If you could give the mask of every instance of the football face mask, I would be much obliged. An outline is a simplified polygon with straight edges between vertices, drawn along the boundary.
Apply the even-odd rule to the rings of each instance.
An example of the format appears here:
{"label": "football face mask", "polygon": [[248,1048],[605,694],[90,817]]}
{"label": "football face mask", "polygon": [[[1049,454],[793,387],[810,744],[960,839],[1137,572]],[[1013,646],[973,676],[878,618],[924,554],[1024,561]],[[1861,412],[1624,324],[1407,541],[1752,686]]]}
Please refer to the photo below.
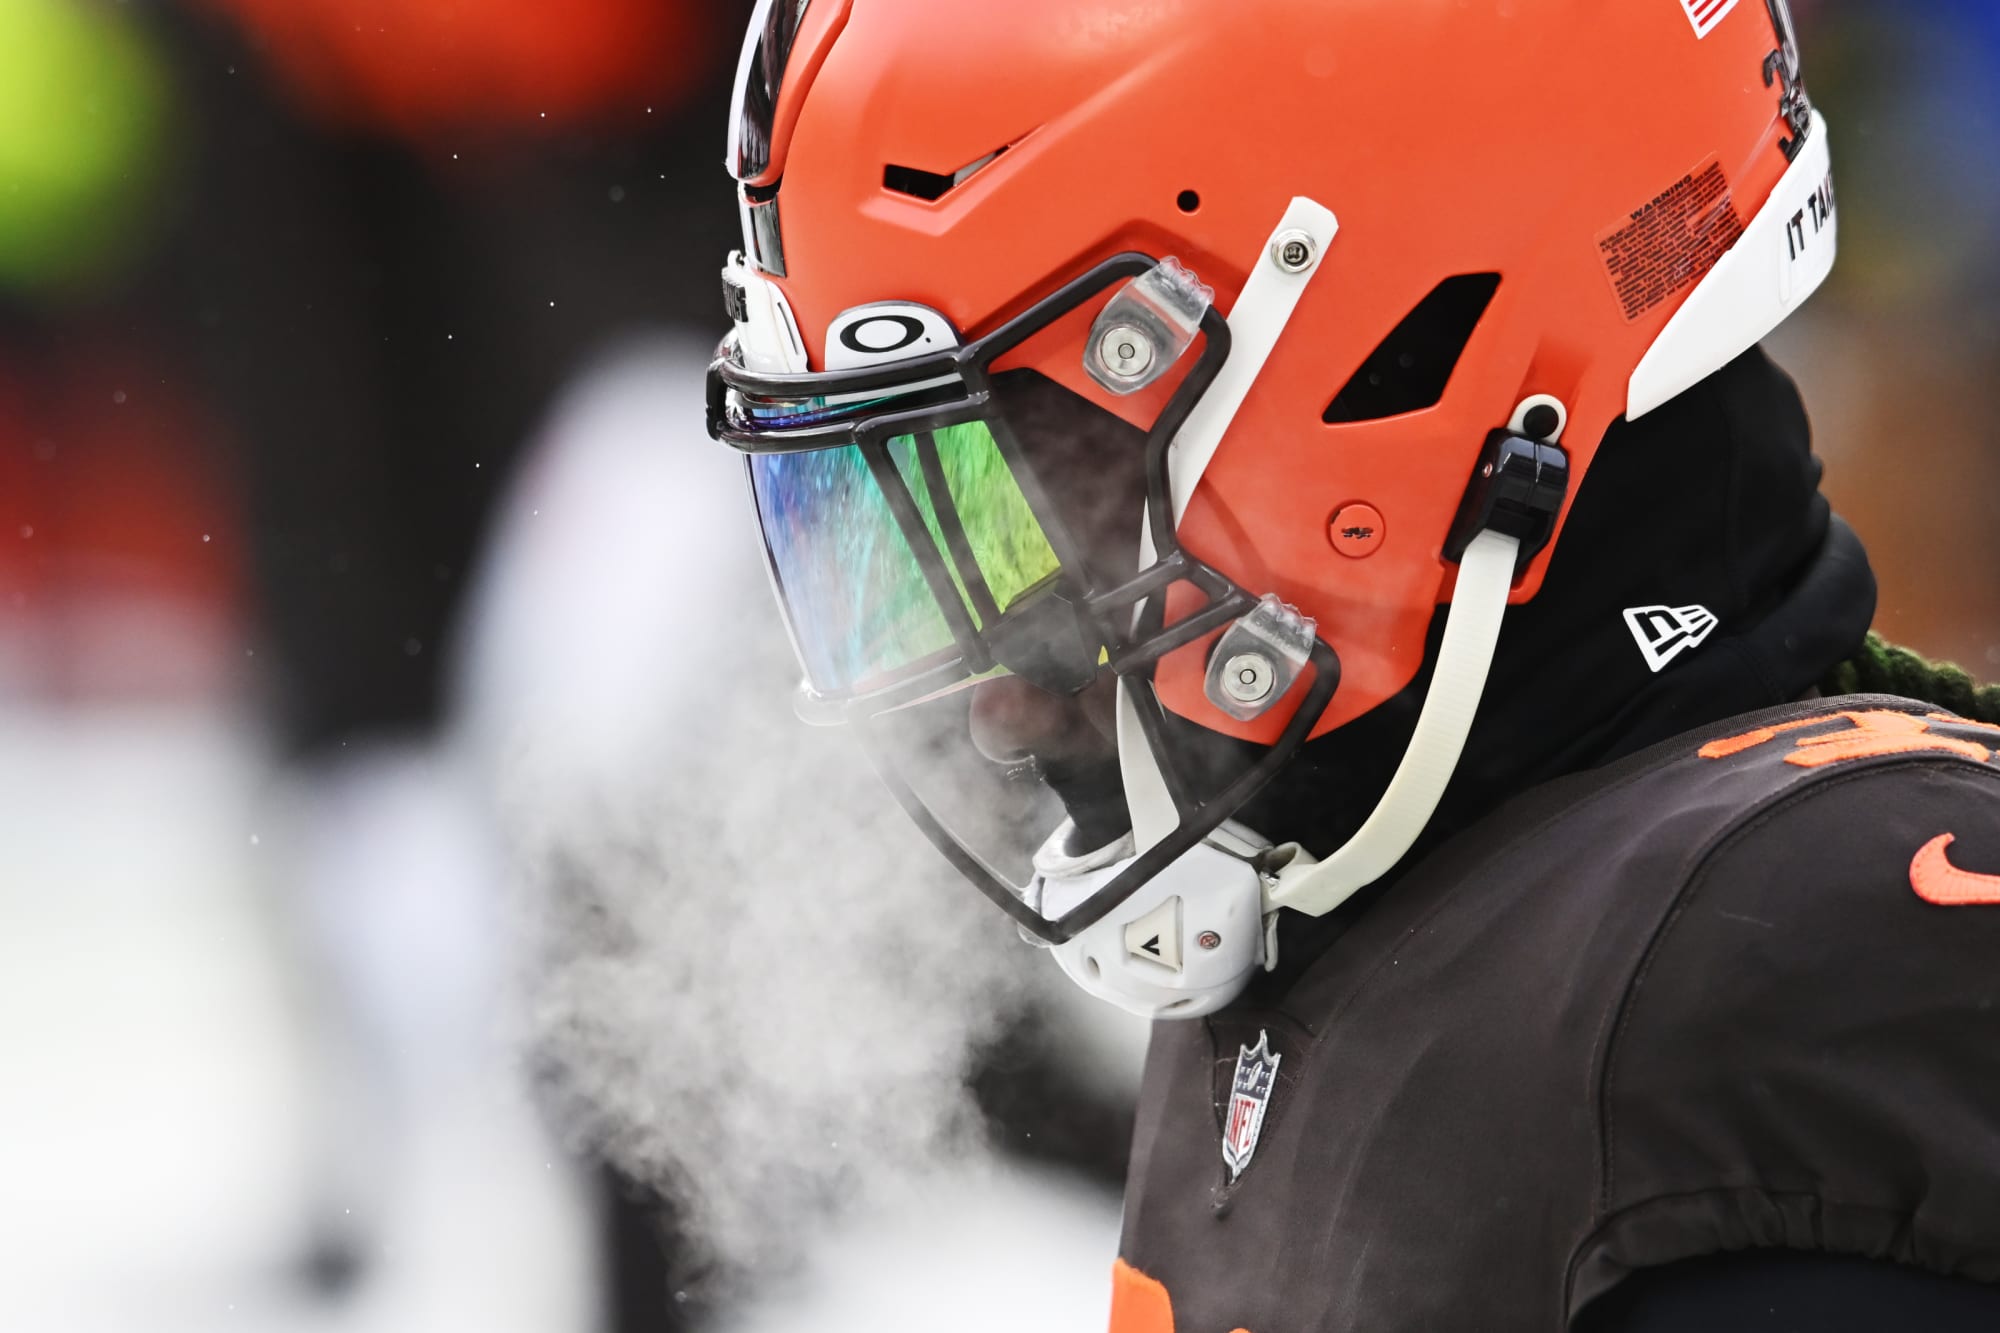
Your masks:
{"label": "football face mask", "polygon": [[[1285,765],[1321,718],[1338,682],[1338,661],[1310,624],[1193,558],[1174,541],[1170,446],[1230,356],[1229,328],[1196,280],[1177,264],[1130,252],[1102,263],[985,337],[967,343],[937,312],[898,302],[859,307],[838,319],[828,337],[830,370],[808,374],[781,294],[737,259],[724,277],[737,327],[710,368],[709,430],[744,453],[770,575],[806,677],[802,711],[818,719],[853,722],[894,795],[951,862],[1036,939],[1060,945],[1094,925],[1207,839],[1236,859],[1255,903],[1257,842],[1219,831],[1228,815]],[[1219,630],[1253,638],[1214,693],[1244,715],[1289,714],[1278,743],[1231,767],[1176,757],[1172,721],[1151,687],[1158,664],[1175,653],[1200,653]],[[1090,373],[1124,393],[1179,372],[1181,379],[1149,430],[1136,427],[1027,369],[996,370],[996,361],[1111,292],[1086,345]],[[1232,936],[1258,931],[1255,906]]]}

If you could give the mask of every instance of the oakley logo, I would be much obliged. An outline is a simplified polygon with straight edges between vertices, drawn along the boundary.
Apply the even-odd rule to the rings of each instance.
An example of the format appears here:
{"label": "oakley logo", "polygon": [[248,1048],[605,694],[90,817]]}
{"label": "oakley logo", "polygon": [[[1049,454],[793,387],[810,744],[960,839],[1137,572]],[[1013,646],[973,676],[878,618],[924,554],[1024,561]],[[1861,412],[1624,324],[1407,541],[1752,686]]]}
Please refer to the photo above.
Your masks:
{"label": "oakley logo", "polygon": [[878,368],[886,361],[911,358],[956,347],[959,339],[950,322],[940,313],[922,305],[901,301],[874,303],[847,309],[829,323],[826,344],[827,370]]}
{"label": "oakley logo", "polygon": [[1718,618],[1701,605],[1691,605],[1677,608],[1658,606],[1627,609],[1623,615],[1652,672],[1658,673],[1677,657],[1703,643],[1718,626]]}
{"label": "oakley logo", "polygon": [[913,317],[901,315],[877,315],[849,326],[838,333],[839,341],[850,350],[866,355],[886,355],[906,349],[921,340],[927,331],[924,323]]}

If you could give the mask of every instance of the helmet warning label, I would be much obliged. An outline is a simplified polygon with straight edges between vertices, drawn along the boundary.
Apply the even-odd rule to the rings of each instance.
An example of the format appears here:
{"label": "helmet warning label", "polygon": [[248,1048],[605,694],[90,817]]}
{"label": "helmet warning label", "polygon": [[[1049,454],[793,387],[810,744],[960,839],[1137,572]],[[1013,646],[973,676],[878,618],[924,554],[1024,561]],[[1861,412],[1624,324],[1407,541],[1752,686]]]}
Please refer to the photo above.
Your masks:
{"label": "helmet warning label", "polygon": [[1636,320],[1707,274],[1742,235],[1745,228],[1734,207],[1728,183],[1717,161],[1710,159],[1597,237],[1599,251],[1627,321]]}

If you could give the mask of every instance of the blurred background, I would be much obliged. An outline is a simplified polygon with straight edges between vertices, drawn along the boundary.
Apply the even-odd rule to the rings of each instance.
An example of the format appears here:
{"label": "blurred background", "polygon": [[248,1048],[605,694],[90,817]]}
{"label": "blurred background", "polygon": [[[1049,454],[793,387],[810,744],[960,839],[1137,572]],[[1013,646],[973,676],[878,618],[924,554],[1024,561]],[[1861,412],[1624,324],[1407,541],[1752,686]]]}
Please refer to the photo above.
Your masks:
{"label": "blurred background", "polygon": [[[716,270],[738,232],[719,159],[745,0],[0,0],[0,1305],[0,1328],[71,1333],[199,1330],[598,1331],[1101,1328],[1140,1032],[1068,1000],[878,800],[842,738],[795,726],[783,704],[792,676],[728,458],[701,433],[699,373],[722,327]],[[1812,92],[1834,127],[1844,251],[1834,282],[1772,345],[1805,389],[1834,501],[1867,539],[1884,587],[1878,627],[1896,641],[2000,677],[2000,461],[1985,416],[2000,407],[2000,12],[1983,0],[1795,0]]]}

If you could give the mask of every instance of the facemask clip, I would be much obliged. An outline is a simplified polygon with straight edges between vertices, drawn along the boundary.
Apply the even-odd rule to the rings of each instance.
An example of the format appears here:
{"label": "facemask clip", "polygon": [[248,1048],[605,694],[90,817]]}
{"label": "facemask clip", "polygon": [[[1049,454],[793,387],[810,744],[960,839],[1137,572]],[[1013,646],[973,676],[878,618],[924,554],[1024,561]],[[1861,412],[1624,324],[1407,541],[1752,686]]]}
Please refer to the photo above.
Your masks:
{"label": "facemask clip", "polygon": [[1271,594],[1266,594],[1252,611],[1237,620],[1218,642],[1210,659],[1205,688],[1208,701],[1229,716],[1243,722],[1255,720],[1273,707],[1291,689],[1309,660],[1316,637],[1316,622]]}
{"label": "facemask clip", "polygon": [[1120,289],[1093,324],[1083,360],[1088,373],[1112,394],[1130,395],[1158,381],[1190,347],[1215,293],[1171,256]]}

